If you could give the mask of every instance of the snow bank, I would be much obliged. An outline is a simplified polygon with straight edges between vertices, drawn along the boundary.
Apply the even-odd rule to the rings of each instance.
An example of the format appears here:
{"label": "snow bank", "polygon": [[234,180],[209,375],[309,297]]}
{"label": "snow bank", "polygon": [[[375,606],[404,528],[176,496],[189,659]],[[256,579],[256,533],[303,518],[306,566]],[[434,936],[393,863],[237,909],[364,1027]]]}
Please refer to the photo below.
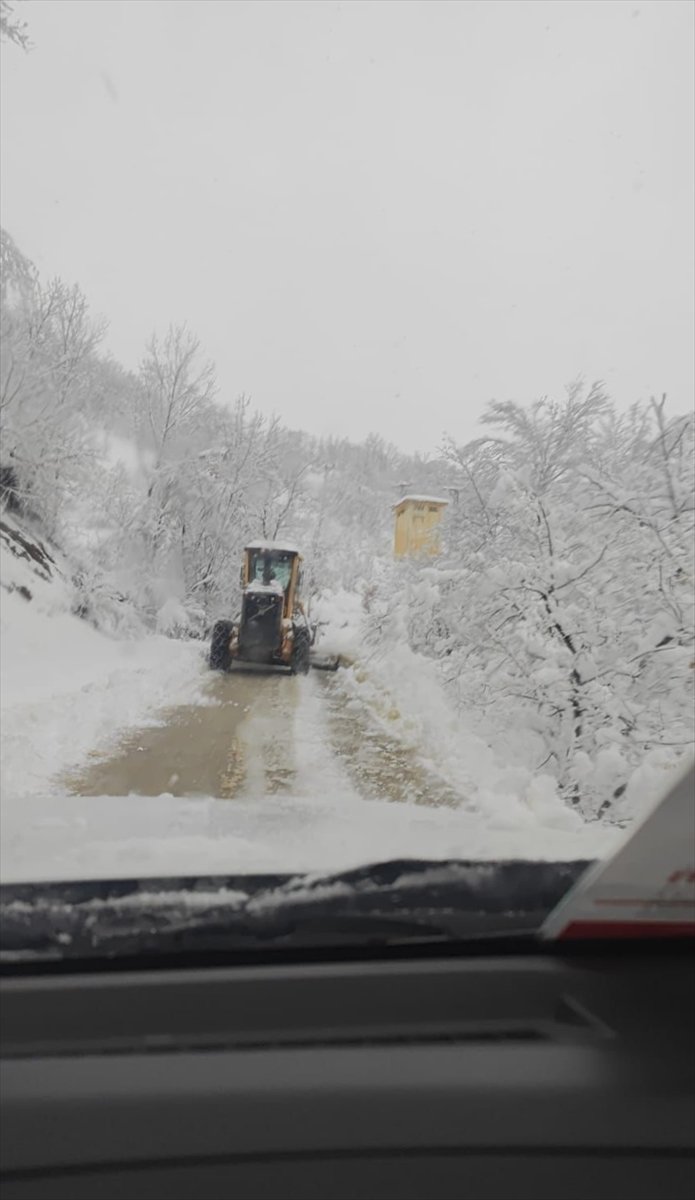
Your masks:
{"label": "snow bank", "polygon": [[359,657],[363,651],[362,625],[364,615],[361,598],[357,593],[339,589],[335,591],[326,589],[312,604],[311,619],[318,622],[319,630],[317,649],[321,654],[336,655],[351,661]]}
{"label": "snow bank", "polygon": [[558,795],[554,780],[548,775],[534,773],[521,765],[501,763],[490,748],[453,710],[444,694],[435,664],[402,644],[392,647],[388,653],[374,654],[341,673],[340,680],[348,695],[359,699],[388,731],[416,751],[424,766],[439,776],[469,801],[469,807],[485,818],[487,828],[493,830],[548,829],[578,831],[584,826],[581,817],[567,807]]}
{"label": "snow bank", "polygon": [[0,694],[3,751],[0,783],[4,816],[25,797],[45,788],[55,776],[78,764],[92,748],[115,739],[119,731],[133,724],[141,724],[156,708],[195,698],[199,694],[203,661],[200,643],[174,642],[161,636],[125,642],[111,640],[68,612],[47,615],[15,593],[3,598],[0,622],[0,648],[2,656],[2,683]]}
{"label": "snow bank", "polygon": [[[10,861],[18,833],[27,840],[33,838],[32,813],[49,820],[54,805],[52,780],[80,762],[95,746],[109,744],[125,727],[151,719],[158,708],[198,695],[203,662],[200,643],[173,642],[160,636],[133,641],[115,641],[71,613],[73,598],[67,569],[52,549],[45,560],[31,556],[39,543],[8,521],[4,522],[13,535],[4,537],[0,551],[0,581],[3,587],[0,621],[2,760],[0,772],[1,822],[4,861]],[[26,545],[16,539],[18,532]]]}

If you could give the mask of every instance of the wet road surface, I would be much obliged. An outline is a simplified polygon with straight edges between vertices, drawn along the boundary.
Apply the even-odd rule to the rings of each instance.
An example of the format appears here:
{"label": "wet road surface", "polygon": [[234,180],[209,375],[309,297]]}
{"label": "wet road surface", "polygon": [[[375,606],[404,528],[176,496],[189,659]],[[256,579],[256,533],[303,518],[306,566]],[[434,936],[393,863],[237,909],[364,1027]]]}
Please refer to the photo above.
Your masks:
{"label": "wet road surface", "polygon": [[[234,668],[229,675],[211,674],[203,684],[207,703],[169,708],[157,715],[162,724],[131,730],[108,753],[94,754],[86,767],[64,780],[70,791],[78,795],[209,796],[230,800],[282,793],[291,797],[298,784],[298,773],[312,754],[312,744],[328,752],[361,798],[435,805],[459,806],[461,797],[420,763],[414,751],[392,736],[365,706],[347,696],[337,675],[314,671],[306,678]],[[302,763],[297,763],[300,746]]]}

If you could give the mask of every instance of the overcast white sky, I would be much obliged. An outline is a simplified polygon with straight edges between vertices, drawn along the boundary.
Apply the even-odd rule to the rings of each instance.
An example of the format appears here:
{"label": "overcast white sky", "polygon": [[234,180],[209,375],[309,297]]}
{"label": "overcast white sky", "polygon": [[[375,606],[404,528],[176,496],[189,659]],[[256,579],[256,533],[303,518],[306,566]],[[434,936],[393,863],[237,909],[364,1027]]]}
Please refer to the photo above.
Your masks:
{"label": "overcast white sky", "polygon": [[2,47],[2,222],[45,275],[59,274],[82,285],[94,309],[110,319],[109,346],[126,365],[136,365],[151,329],[186,319],[217,364],[221,396],[231,400],[242,391],[293,426],[359,438],[374,430],[407,449],[433,449],[445,429],[460,440],[476,433],[476,420],[489,398],[526,400],[559,390],[575,374],[604,379],[620,405],[667,390],[676,410],[689,409],[693,396],[693,5],[687,0],[466,0],[196,0],[25,0],[16,10],[28,22],[35,49],[26,56],[12,46]]}

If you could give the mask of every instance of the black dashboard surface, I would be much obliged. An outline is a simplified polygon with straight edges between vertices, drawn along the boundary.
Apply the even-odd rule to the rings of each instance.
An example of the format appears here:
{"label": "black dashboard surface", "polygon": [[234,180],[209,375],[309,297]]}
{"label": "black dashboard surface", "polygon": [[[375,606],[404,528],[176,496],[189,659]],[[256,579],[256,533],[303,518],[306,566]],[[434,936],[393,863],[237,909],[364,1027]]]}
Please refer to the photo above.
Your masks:
{"label": "black dashboard surface", "polygon": [[209,969],[26,975],[2,979],[2,1200],[59,1197],[370,1197],[481,1197],[692,1196],[695,1177],[692,1154],[695,1123],[695,991],[692,955],[682,947],[650,949],[625,945],[565,956],[537,954],[217,967]]}

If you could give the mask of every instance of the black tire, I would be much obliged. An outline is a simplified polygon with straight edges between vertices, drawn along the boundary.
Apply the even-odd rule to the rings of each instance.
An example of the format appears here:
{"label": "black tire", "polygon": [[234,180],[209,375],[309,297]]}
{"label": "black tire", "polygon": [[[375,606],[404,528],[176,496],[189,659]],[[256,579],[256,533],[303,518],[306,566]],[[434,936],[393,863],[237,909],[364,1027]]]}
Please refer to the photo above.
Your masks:
{"label": "black tire", "polygon": [[233,621],[217,621],[213,627],[210,649],[209,662],[210,668],[214,670],[228,671],[231,667],[232,661],[229,645],[234,628]]}
{"label": "black tire", "polygon": [[291,668],[293,674],[307,674],[310,669],[310,646],[311,642],[309,630],[302,626],[294,630],[294,643],[292,656],[290,664]]}

